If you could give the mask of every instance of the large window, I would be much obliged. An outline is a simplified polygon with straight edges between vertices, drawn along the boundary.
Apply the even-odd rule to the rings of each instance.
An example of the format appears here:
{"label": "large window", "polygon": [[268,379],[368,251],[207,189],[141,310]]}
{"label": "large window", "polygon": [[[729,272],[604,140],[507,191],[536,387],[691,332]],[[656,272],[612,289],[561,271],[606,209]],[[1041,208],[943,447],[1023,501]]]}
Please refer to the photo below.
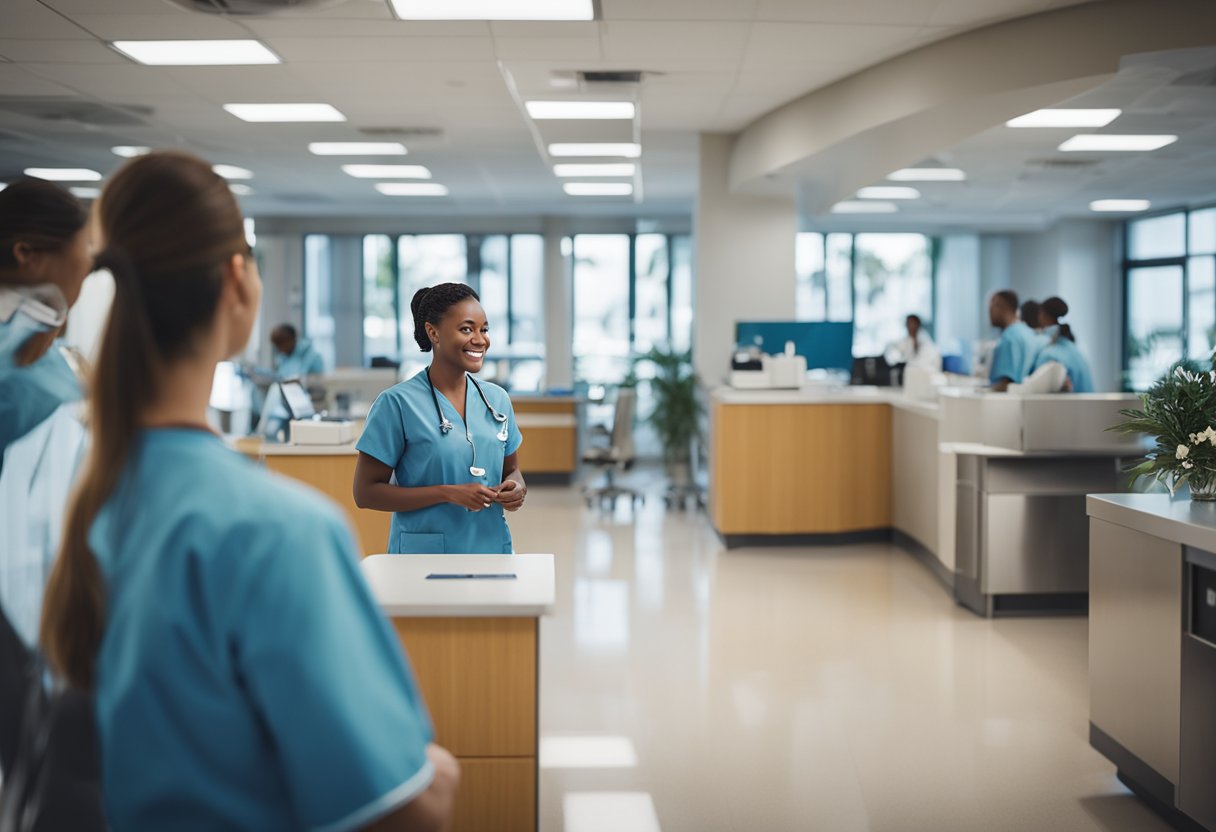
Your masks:
{"label": "large window", "polygon": [[327,367],[335,367],[335,325],[333,295],[333,279],[330,246],[330,238],[325,235],[311,234],[304,237],[304,332],[316,350],[323,358]]}
{"label": "large window", "polygon": [[398,325],[396,282],[396,258],[392,239],[386,235],[366,235],[363,240],[363,308],[364,360],[369,363],[375,359],[398,361],[401,353],[400,331]]}
{"label": "large window", "polygon": [[1207,362],[1216,346],[1216,207],[1188,212],[1183,211],[1130,221],[1125,225],[1125,265],[1126,310],[1124,348],[1124,385],[1127,390],[1144,390],[1163,374],[1173,362],[1185,357]]}
{"label": "large window", "polygon": [[796,274],[795,318],[808,321],[854,321],[853,353],[857,356],[881,355],[887,345],[905,335],[904,322],[908,314],[918,314],[931,331],[934,295],[931,239],[924,235],[907,233],[864,233],[860,234],[807,232],[798,234],[796,241]]}

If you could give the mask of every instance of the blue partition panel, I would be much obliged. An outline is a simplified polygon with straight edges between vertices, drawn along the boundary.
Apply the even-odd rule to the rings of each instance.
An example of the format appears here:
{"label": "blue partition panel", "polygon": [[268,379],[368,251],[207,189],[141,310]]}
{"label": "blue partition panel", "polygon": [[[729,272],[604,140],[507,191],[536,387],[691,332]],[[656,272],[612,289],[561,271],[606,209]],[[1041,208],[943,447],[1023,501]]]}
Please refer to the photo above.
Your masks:
{"label": "blue partition panel", "polygon": [[806,357],[808,369],[834,369],[849,370],[852,366],[853,322],[810,322],[776,321],[767,322],[739,321],[736,325],[736,343],[743,347],[751,346],[759,338],[761,351],[771,354],[783,353],[786,341],[794,342],[796,354]]}

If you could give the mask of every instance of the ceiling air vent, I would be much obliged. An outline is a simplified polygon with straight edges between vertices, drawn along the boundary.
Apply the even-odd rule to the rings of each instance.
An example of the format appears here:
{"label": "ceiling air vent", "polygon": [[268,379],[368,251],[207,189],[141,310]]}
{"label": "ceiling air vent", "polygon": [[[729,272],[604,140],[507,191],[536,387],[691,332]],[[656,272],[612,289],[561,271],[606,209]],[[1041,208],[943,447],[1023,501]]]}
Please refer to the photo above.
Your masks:
{"label": "ceiling air vent", "polygon": [[82,99],[44,98],[17,96],[0,96],[0,112],[20,115],[45,121],[109,127],[118,126],[137,126],[145,124],[145,118],[155,112],[152,108],[140,105],[110,105]]}
{"label": "ceiling air vent", "polygon": [[333,5],[346,0],[169,0],[173,3],[188,10],[210,14],[231,15],[269,15],[298,10]]}
{"label": "ceiling air vent", "polygon": [[1031,159],[1026,162],[1027,167],[1040,169],[1071,170],[1088,168],[1099,164],[1099,160],[1075,158],[1041,158],[1037,159]]}
{"label": "ceiling air vent", "polygon": [[635,70],[608,70],[606,71],[579,71],[578,75],[584,84],[588,85],[603,84],[639,84],[643,77],[643,72]]}
{"label": "ceiling air vent", "polygon": [[443,137],[443,132],[441,128],[424,127],[377,126],[359,128],[360,133],[367,136],[376,137],[415,139],[437,139]]}

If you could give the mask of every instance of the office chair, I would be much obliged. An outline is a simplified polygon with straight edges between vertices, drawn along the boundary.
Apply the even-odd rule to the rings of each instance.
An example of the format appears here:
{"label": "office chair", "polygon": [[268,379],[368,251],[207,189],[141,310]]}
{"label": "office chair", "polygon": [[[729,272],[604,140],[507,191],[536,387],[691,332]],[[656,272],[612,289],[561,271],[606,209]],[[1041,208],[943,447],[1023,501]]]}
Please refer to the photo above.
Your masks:
{"label": "office chair", "polygon": [[589,508],[598,500],[602,506],[614,505],[617,497],[628,496],[632,506],[644,501],[643,495],[635,489],[616,485],[615,472],[630,470],[635,460],[633,429],[636,413],[637,393],[634,388],[622,387],[618,389],[611,432],[599,427],[599,434],[609,436],[609,445],[589,448],[582,456],[583,463],[602,468],[605,473],[605,480],[600,486],[589,486],[584,489],[584,498]]}

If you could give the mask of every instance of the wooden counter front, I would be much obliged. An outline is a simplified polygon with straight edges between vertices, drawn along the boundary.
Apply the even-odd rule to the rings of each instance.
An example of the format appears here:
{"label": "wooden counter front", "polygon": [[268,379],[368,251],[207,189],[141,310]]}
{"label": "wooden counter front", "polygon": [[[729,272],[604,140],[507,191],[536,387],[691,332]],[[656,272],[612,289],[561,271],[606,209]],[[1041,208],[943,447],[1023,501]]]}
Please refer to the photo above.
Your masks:
{"label": "wooden counter front", "polygon": [[513,403],[518,425],[525,439],[518,452],[520,468],[525,477],[531,474],[572,476],[577,469],[577,401],[571,398],[521,398]]}
{"label": "wooden counter front", "polygon": [[796,535],[835,534],[889,528],[892,524],[892,415],[887,403],[732,404],[717,402],[712,405],[711,513],[715,528],[723,535]]}

